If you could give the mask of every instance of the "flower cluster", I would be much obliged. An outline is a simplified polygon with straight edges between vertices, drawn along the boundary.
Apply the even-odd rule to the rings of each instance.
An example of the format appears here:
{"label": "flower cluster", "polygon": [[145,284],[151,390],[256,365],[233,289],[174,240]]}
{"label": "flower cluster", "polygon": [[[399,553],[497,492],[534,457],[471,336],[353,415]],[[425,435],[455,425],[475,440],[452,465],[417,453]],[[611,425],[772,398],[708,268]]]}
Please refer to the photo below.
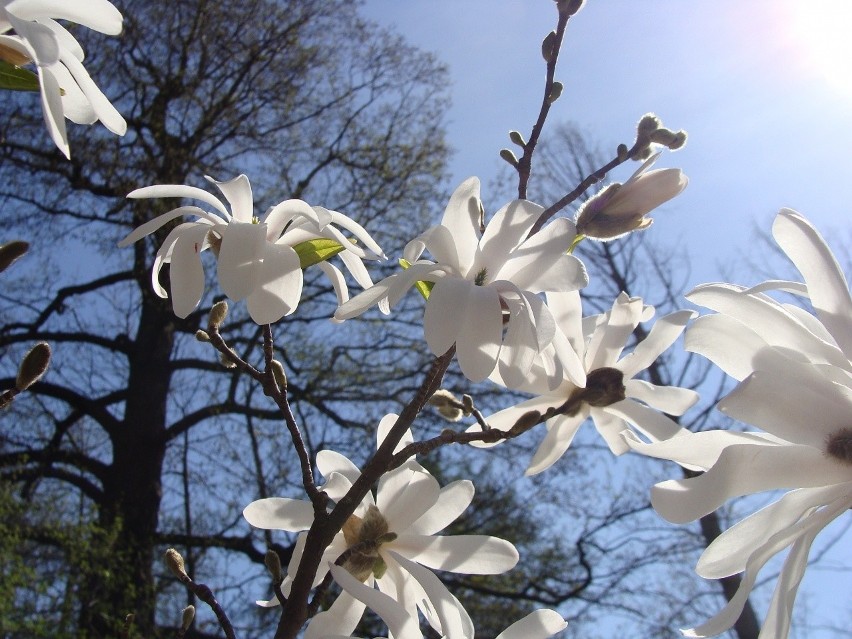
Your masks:
{"label": "flower cluster", "polygon": [[109,0],[3,0],[0,4],[0,60],[19,66],[31,63],[36,64],[44,116],[51,138],[66,157],[71,157],[64,118],[80,124],[91,124],[99,120],[112,132],[122,136],[126,130],[126,122],[93,81],[83,65],[84,53],[74,36],[55,20],[68,20],[105,34],[116,35],[122,31],[122,15]]}

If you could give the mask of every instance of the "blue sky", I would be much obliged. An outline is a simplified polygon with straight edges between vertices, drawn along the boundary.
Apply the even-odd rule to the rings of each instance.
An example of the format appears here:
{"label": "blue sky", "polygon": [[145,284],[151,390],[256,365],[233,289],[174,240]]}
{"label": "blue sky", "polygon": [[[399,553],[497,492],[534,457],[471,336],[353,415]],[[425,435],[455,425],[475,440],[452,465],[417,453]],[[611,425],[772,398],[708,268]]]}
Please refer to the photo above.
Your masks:
{"label": "blue sky", "polygon": [[[556,76],[567,88],[551,113],[550,123],[573,120],[606,149],[631,140],[635,123],[645,112],[655,111],[668,127],[686,129],[690,136],[686,149],[664,156],[656,165],[681,167],[691,180],[684,194],[658,212],[653,230],[663,242],[687,246],[693,258],[694,283],[722,279],[724,269],[749,250],[754,224],[768,230],[775,212],[784,205],[801,211],[828,236],[838,232],[849,241],[852,176],[846,154],[852,143],[852,50],[841,27],[852,28],[852,4],[846,0],[748,0],[686,1],[680,0],[590,0],[570,24]],[[364,13],[376,21],[395,27],[413,43],[434,52],[451,67],[453,105],[448,139],[457,151],[451,166],[454,184],[473,174],[481,176],[485,185],[499,168],[498,149],[509,145],[506,133],[514,128],[527,135],[537,112],[545,69],[540,55],[540,40],[556,24],[553,0],[367,0]],[[623,180],[636,168],[632,165],[612,177]],[[491,200],[489,211],[503,203]]]}
{"label": "blue sky", "polygon": [[[556,75],[566,90],[551,112],[550,125],[569,120],[575,122],[606,150],[631,141],[635,124],[644,113],[654,111],[668,127],[689,131],[687,148],[662,157],[656,167],[680,166],[691,180],[682,196],[659,210],[652,230],[660,243],[687,248],[693,262],[691,283],[733,279],[746,285],[765,278],[737,266],[745,258],[754,258],[754,228],[769,230],[776,211],[785,206],[799,210],[821,230],[837,252],[843,244],[852,248],[852,170],[847,155],[852,148],[852,1],[845,0],[591,0],[570,23]],[[497,155],[512,128],[528,134],[538,110],[544,75],[539,43],[557,19],[552,0],[365,0],[365,15],[396,29],[412,43],[434,52],[451,67],[453,105],[448,138],[457,151],[451,166],[453,186],[470,175],[479,175],[486,186],[502,165]],[[848,573],[809,571],[796,611],[801,614],[807,597],[809,623],[825,619],[840,623],[849,613],[849,536],[832,551],[829,565],[846,565]],[[634,170],[635,164],[611,177],[623,180]],[[495,210],[502,202],[491,200],[485,191],[487,210]],[[832,635],[810,632],[810,639]]]}

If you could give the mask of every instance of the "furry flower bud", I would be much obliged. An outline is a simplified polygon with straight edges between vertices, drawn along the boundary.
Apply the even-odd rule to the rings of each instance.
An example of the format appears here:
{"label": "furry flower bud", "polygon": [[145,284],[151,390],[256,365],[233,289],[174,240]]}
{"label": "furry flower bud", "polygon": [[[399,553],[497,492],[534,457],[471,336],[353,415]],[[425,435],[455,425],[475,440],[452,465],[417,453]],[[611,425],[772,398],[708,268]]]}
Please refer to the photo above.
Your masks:
{"label": "furry flower bud", "polygon": [[0,246],[0,272],[4,271],[27,252],[29,245],[26,241],[15,240]]}
{"label": "furry flower bud", "polygon": [[51,355],[51,347],[45,342],[40,342],[31,348],[24,357],[20,365],[16,379],[15,386],[18,391],[24,391],[38,381],[48,369]]}

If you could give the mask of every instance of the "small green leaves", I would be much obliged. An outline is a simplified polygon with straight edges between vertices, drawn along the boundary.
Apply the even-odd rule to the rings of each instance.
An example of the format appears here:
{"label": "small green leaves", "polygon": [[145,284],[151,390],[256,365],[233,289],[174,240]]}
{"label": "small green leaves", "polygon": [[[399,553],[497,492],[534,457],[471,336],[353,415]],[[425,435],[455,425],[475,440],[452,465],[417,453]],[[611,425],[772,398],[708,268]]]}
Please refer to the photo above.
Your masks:
{"label": "small green leaves", "polygon": [[[434,282],[424,281],[417,281],[414,286],[423,297],[424,299],[428,300],[432,289],[434,286]],[[399,262],[400,266],[404,269],[407,269],[412,265],[406,260],[400,257]]]}
{"label": "small green leaves", "polygon": [[33,72],[10,63],[4,60],[0,59],[0,89],[23,91],[39,91],[39,85],[38,76]]}
{"label": "small green leaves", "polygon": [[327,260],[341,252],[346,248],[335,240],[323,238],[318,238],[300,243],[293,247],[300,259],[300,265],[302,269]]}

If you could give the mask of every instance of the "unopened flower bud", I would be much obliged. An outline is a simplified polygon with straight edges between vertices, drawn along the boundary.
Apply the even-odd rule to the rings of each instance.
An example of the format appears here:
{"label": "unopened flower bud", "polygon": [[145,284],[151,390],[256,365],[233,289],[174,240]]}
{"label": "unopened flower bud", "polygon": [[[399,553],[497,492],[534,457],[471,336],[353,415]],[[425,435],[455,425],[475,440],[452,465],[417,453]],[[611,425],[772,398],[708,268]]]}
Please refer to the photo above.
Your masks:
{"label": "unopened flower bud", "polygon": [[169,548],[166,552],[164,557],[166,565],[172,574],[179,579],[182,580],[188,579],[183,558],[177,550],[173,548]]}
{"label": "unopened flower bud", "polygon": [[644,137],[648,136],[662,126],[661,120],[654,114],[650,113],[643,116],[640,120],[637,126],[637,137]]}
{"label": "unopened flower bud", "polygon": [[517,158],[512,150],[505,148],[500,150],[499,156],[512,166],[516,168],[518,167],[518,162]]}
{"label": "unopened flower bud", "polygon": [[629,156],[629,149],[626,144],[622,144],[624,143],[618,145],[616,153],[617,153],[617,158],[621,163],[627,160]]}
{"label": "unopened flower bud", "polygon": [[526,142],[522,134],[515,130],[509,131],[509,137],[512,142],[522,148],[526,147]]}
{"label": "unopened flower bud", "polygon": [[227,316],[228,312],[228,305],[225,300],[221,300],[214,304],[210,311],[208,322],[208,330],[213,331],[217,331]]}
{"label": "unopened flower bud", "polygon": [[17,390],[24,391],[38,381],[48,369],[51,355],[51,347],[45,342],[40,342],[31,348],[24,357],[19,367],[15,384]]}
{"label": "unopened flower bud", "polygon": [[577,213],[576,222],[577,233],[593,239],[604,240],[612,239],[633,231],[644,229],[650,226],[652,221],[646,214],[681,193],[688,183],[686,176],[678,169],[646,170],[654,163],[656,155],[642,165],[625,184],[611,184],[584,203]]}
{"label": "unopened flower bud", "polygon": [[208,333],[205,331],[200,329],[195,332],[195,339],[200,342],[205,343],[210,342],[210,338]]}
{"label": "unopened flower bud", "polygon": [[287,390],[287,376],[283,364],[277,360],[273,360],[271,363],[271,369],[276,383],[281,390]]}
{"label": "unopened flower bud", "polygon": [[237,367],[237,363],[229,354],[225,353],[220,353],[220,364],[226,368],[232,369]]}
{"label": "unopened flower bud", "polygon": [[555,51],[556,39],[556,31],[550,31],[542,42],[541,49],[542,56],[545,62],[550,62]]}
{"label": "unopened flower bud", "polygon": [[441,416],[448,421],[455,422],[460,421],[464,414],[461,403],[450,391],[443,389],[439,389],[429,398],[428,403],[436,408]]}
{"label": "unopened flower bud", "polygon": [[273,549],[268,549],[264,557],[264,563],[271,576],[274,583],[278,585],[282,583],[284,578],[283,576],[281,560],[278,554]]}
{"label": "unopened flower bud", "polygon": [[188,630],[194,619],[196,611],[195,607],[193,605],[189,605],[182,610],[181,629],[184,631]]}
{"label": "unopened flower bud", "polygon": [[683,147],[687,140],[687,134],[685,130],[681,130],[676,132],[673,140],[667,145],[670,150],[677,150]]}
{"label": "unopened flower bud", "polygon": [[558,81],[554,81],[552,87],[550,94],[548,98],[548,102],[552,104],[561,96],[564,88],[562,83]]}
{"label": "unopened flower bud", "polygon": [[27,252],[29,245],[26,241],[15,240],[0,246],[0,272],[4,271]]}
{"label": "unopened flower bud", "polygon": [[474,408],[473,400],[471,396],[467,394],[464,394],[462,399],[463,411],[465,416],[469,416],[473,412]]}
{"label": "unopened flower bud", "polygon": [[557,7],[559,12],[563,14],[567,14],[568,16],[572,16],[578,12],[585,5],[585,0],[557,0]]}

